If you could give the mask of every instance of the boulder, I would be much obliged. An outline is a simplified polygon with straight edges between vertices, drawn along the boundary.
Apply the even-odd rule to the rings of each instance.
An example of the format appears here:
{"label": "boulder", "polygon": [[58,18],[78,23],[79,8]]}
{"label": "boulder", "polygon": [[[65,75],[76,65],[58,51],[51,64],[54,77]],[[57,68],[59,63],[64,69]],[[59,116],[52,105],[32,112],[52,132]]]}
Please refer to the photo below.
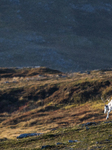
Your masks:
{"label": "boulder", "polygon": [[24,133],[26,134],[22,134],[17,137],[17,139],[26,138],[27,137],[34,136],[38,136],[43,133]]}

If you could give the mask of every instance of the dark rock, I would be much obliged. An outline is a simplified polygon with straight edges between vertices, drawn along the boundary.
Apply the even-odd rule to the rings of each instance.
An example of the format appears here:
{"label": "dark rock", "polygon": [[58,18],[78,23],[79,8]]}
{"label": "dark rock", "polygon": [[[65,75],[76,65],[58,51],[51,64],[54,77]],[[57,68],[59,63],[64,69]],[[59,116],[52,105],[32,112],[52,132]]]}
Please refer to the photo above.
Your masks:
{"label": "dark rock", "polygon": [[48,148],[52,147],[49,145],[44,145],[44,147],[43,145],[41,149]]}
{"label": "dark rock", "polygon": [[106,123],[112,123],[112,121],[105,121],[107,122],[103,122]]}
{"label": "dark rock", "polygon": [[111,141],[107,139],[105,141],[109,142]]}
{"label": "dark rock", "polygon": [[22,134],[17,137],[17,139],[24,138],[32,136],[38,136],[43,133],[25,133],[27,134]]}
{"label": "dark rock", "polygon": [[89,129],[86,125],[86,130],[90,130]]}
{"label": "dark rock", "polygon": [[68,142],[70,143],[77,142],[79,141],[75,140],[69,140]]}
{"label": "dark rock", "polygon": [[2,138],[1,140],[0,138],[0,142],[5,141],[8,139],[6,138]]}
{"label": "dark rock", "polygon": [[53,128],[52,130],[51,128],[51,131],[55,131],[56,129],[57,128]]}
{"label": "dark rock", "polygon": [[56,143],[56,145],[60,145],[64,143],[57,142],[59,143]]}
{"label": "dark rock", "polygon": [[111,136],[112,136],[112,135],[108,135]]}
{"label": "dark rock", "polygon": [[96,122],[88,122],[84,124],[81,124],[82,128],[84,126],[86,126],[96,125]]}

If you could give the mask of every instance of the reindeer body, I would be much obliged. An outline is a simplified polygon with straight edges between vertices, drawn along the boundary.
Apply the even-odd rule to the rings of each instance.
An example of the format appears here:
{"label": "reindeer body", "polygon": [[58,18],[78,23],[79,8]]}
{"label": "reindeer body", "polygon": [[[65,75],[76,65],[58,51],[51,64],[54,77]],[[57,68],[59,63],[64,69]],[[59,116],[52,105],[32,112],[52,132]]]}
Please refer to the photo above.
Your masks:
{"label": "reindeer body", "polygon": [[110,118],[109,117],[109,114],[112,110],[112,99],[108,104],[104,106],[104,114],[107,113],[107,115],[106,119]]}

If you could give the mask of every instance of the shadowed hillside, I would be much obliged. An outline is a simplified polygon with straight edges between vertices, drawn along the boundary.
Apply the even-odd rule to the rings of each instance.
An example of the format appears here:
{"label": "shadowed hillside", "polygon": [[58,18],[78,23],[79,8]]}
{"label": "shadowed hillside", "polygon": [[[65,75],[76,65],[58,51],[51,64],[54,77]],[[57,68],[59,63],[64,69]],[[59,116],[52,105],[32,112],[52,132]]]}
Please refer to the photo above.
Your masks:
{"label": "shadowed hillside", "polygon": [[36,66],[44,66],[63,71],[65,72],[69,71],[83,71],[87,70],[98,69],[111,68],[111,60],[112,51],[111,53],[112,45],[112,9],[112,2],[109,0],[98,0],[93,2],[92,0],[60,0],[32,0],[1,0],[0,3],[0,67],[13,67]]}

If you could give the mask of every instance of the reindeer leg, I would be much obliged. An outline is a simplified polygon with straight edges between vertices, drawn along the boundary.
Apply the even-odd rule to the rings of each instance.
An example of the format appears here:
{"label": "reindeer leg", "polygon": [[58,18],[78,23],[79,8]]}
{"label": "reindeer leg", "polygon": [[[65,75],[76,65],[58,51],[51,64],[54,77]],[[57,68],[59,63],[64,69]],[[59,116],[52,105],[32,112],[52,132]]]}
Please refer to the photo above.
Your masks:
{"label": "reindeer leg", "polygon": [[110,118],[109,117],[109,114],[110,110],[109,112],[108,110],[106,119]]}

